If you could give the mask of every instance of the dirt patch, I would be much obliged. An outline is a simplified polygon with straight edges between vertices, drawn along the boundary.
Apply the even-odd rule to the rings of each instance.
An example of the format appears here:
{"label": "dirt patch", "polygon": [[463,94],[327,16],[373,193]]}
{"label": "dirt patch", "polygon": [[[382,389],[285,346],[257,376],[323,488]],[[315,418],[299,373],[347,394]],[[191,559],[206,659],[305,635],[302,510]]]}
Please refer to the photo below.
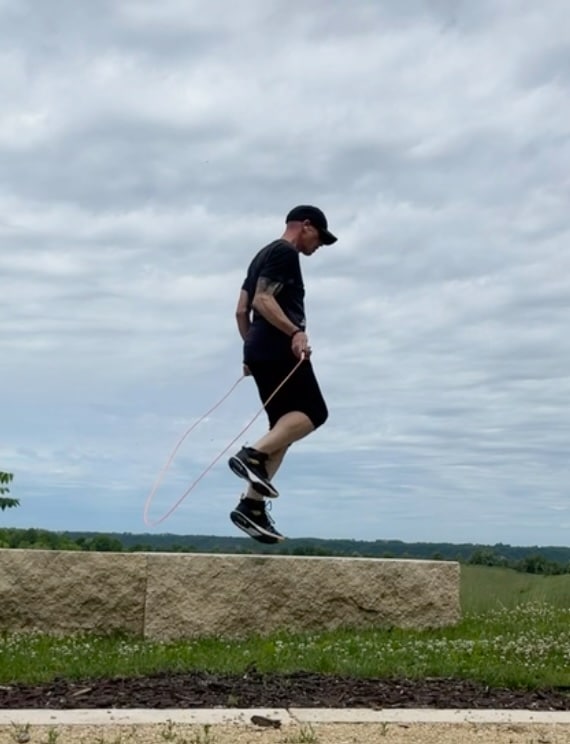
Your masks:
{"label": "dirt patch", "polygon": [[365,679],[308,673],[282,674],[265,674],[252,671],[238,675],[200,673],[158,674],[144,677],[76,680],[57,679],[49,683],[32,685],[16,684],[0,686],[0,709],[47,708],[53,709],[100,708],[311,708],[401,708],[518,709],[550,711],[570,711],[570,688],[522,689],[492,688],[474,681],[454,679]]}

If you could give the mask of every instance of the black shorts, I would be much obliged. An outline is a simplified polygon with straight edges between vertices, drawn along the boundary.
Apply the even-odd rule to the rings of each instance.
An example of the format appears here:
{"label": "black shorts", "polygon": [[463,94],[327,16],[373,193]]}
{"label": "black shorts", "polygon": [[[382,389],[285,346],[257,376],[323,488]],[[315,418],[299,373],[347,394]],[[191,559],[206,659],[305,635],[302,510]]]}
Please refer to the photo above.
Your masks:
{"label": "black shorts", "polygon": [[304,360],[274,397],[265,406],[266,402],[299,361],[291,356],[291,359],[272,361],[250,361],[248,365],[257,386],[260,399],[264,405],[271,429],[284,414],[296,411],[306,414],[316,428],[322,425],[328,417],[328,410],[319,386],[310,360]]}

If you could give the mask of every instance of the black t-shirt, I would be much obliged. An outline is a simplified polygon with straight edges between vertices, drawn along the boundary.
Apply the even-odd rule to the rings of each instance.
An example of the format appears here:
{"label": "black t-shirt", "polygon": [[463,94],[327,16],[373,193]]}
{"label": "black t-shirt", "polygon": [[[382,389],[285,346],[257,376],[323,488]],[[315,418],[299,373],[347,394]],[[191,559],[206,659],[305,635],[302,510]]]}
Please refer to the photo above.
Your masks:
{"label": "black t-shirt", "polygon": [[[250,264],[242,288],[248,292],[250,310],[258,279],[262,278],[282,283],[283,287],[274,297],[287,317],[299,328],[305,329],[304,288],[298,251],[288,242],[279,238],[267,245],[258,252]],[[253,318],[244,345],[244,362],[253,361],[287,359],[292,355],[290,337],[270,323],[253,309]]]}

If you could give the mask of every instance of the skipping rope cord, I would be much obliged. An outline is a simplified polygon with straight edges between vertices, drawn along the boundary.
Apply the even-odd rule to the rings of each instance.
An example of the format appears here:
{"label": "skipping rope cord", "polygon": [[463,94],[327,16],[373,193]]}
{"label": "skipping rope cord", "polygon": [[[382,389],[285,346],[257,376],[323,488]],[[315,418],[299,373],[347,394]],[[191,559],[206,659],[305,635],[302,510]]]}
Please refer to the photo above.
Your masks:
{"label": "skipping rope cord", "polygon": [[253,417],[236,436],[214,459],[191,484],[183,494],[159,520],[151,521],[148,516],[148,512],[153,499],[164,476],[171,465],[179,448],[187,437],[196,427],[200,423],[226,400],[246,376],[244,373],[230,388],[222,398],[218,401],[195,422],[187,430],[180,439],[160,472],[158,477],[146,500],[143,516],[144,522],[149,526],[155,526],[167,519],[219,460],[237,441],[262,413],[267,405],[298,368],[305,358],[303,354],[298,362],[271,394]]}

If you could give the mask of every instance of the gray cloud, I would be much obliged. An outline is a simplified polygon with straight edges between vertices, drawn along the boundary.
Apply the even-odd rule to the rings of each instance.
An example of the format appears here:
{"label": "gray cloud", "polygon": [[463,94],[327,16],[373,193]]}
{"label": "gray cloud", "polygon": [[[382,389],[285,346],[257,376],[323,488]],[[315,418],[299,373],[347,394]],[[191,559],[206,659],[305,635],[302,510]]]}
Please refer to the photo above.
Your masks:
{"label": "gray cloud", "polygon": [[[142,529],[142,502],[170,449],[190,423],[217,400],[240,374],[241,348],[232,315],[246,265],[257,248],[280,234],[288,207],[308,200],[322,205],[341,240],[303,263],[314,362],[332,413],[328,425],[295,447],[278,477],[284,494],[273,512],[287,534],[532,543],[566,543],[570,521],[567,504],[569,412],[568,272],[569,104],[566,56],[569,12],[565,3],[422,1],[400,3],[320,1],[303,7],[282,1],[198,4],[125,0],[99,4],[4,2],[0,6],[2,116],[0,120],[0,380],[6,396],[0,430],[2,468],[15,471],[23,507],[9,516],[13,523],[59,528]],[[253,416],[260,404],[249,380],[188,442],[157,501],[157,511],[173,500]],[[222,461],[165,526],[172,531],[229,534],[227,512],[240,490]],[[261,416],[244,436],[253,442],[266,428]]]}

